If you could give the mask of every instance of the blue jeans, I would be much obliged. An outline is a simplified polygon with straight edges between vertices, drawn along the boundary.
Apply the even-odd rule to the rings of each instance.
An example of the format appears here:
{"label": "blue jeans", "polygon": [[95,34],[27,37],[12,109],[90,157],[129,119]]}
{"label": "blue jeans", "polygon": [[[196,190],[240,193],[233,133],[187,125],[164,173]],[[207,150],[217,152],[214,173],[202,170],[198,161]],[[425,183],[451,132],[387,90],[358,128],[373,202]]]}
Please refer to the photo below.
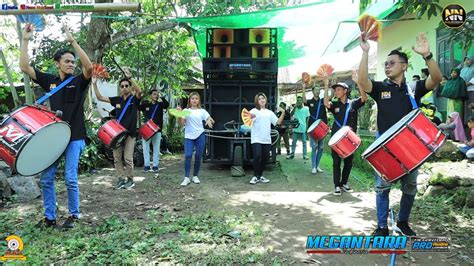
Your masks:
{"label": "blue jeans", "polygon": [[318,141],[314,140],[311,136],[310,141],[310,143],[312,150],[311,154],[312,168],[318,168],[323,152],[324,140],[324,138]]}
{"label": "blue jeans", "polygon": [[474,158],[474,146],[470,146],[465,144],[463,144],[458,147],[459,151],[466,155],[466,157],[470,159]]}
{"label": "blue jeans", "polygon": [[193,176],[198,176],[200,170],[201,162],[203,156],[205,145],[205,135],[203,132],[199,137],[193,140],[194,139],[189,139],[185,138],[184,148],[185,152],[185,177],[189,177],[191,168],[191,161],[193,152],[195,149],[195,156],[194,171]]}
{"label": "blue jeans", "polygon": [[[416,182],[417,182],[418,171],[416,169],[415,171],[400,178],[401,182],[401,189],[403,193],[400,203],[400,209],[398,217],[398,221],[408,221],[414,201],[417,190]],[[376,205],[377,213],[378,227],[387,229],[388,225],[387,221],[389,213],[389,195],[390,189],[392,184],[384,180],[377,175],[376,176]]]}
{"label": "blue jeans", "polygon": [[[71,141],[67,147],[64,154],[65,156],[65,179],[68,196],[68,207],[70,215],[80,216],[79,207],[80,203],[79,198],[78,173],[79,158],[85,146],[85,142],[83,138],[82,140]],[[56,196],[54,184],[54,179],[60,160],[59,158],[54,164],[40,174],[40,179],[42,187],[43,197],[44,214],[47,219],[52,220],[56,220]]]}
{"label": "blue jeans", "polygon": [[150,164],[150,142],[152,143],[153,147],[153,167],[159,168],[159,164],[160,152],[161,136],[162,132],[158,132],[152,137],[147,141],[146,142],[143,138],[142,141],[143,151],[144,161],[144,166],[149,168]]}
{"label": "blue jeans", "polygon": [[293,137],[292,146],[292,153],[295,154],[295,151],[298,138],[299,139],[301,139],[303,146],[303,156],[305,157],[307,156],[306,137],[307,139],[306,132],[302,133],[294,132],[293,133],[292,139]]}

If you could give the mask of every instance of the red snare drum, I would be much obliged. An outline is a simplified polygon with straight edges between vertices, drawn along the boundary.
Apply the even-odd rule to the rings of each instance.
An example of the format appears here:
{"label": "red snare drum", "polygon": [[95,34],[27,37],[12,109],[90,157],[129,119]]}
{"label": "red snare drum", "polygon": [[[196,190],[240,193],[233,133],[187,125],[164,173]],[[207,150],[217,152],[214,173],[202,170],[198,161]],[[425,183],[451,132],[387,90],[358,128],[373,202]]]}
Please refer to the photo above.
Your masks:
{"label": "red snare drum", "polygon": [[108,121],[103,125],[102,125],[98,132],[98,136],[108,148],[115,148],[121,145],[124,140],[126,139],[126,135],[127,131],[116,119],[113,119]]}
{"label": "red snare drum", "polygon": [[157,133],[159,132],[160,128],[152,119],[150,119],[140,127],[139,132],[145,141],[147,141]]}
{"label": "red snare drum", "polygon": [[361,144],[361,140],[352,130],[349,126],[344,126],[335,133],[331,138],[328,143],[332,150],[334,150],[341,158],[345,158],[349,156],[354,153]]}
{"label": "red snare drum", "polygon": [[70,126],[55,115],[55,113],[41,107],[33,106],[23,106],[15,110],[0,123],[0,158],[4,161],[15,171],[21,175],[28,176],[38,174],[53,164],[63,153],[67,147],[70,141],[71,133]]}
{"label": "red snare drum", "polygon": [[322,139],[329,133],[329,128],[322,120],[318,119],[308,128],[307,133],[310,136],[317,141],[321,140]]}
{"label": "red snare drum", "polygon": [[419,166],[433,153],[444,144],[446,137],[425,115],[418,110],[413,110],[379,137],[362,155],[382,178],[388,182],[392,182],[413,171]]}

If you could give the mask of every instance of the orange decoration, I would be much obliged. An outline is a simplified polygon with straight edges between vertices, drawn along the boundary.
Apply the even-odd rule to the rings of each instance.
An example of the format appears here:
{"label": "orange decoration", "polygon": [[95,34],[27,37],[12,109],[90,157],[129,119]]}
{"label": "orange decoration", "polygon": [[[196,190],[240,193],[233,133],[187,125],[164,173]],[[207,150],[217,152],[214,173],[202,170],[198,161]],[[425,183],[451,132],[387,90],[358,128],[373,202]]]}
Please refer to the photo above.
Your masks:
{"label": "orange decoration", "polygon": [[365,15],[361,16],[359,20],[358,19],[358,24],[361,32],[365,32],[367,40],[377,41],[381,39],[381,35],[382,29],[381,22],[376,19],[375,17],[365,14]]}
{"label": "orange decoration", "polygon": [[327,64],[322,64],[318,69],[316,75],[320,77],[329,77],[334,72],[334,68],[331,65]]}
{"label": "orange decoration", "polygon": [[93,77],[102,79],[106,79],[110,78],[110,76],[106,68],[100,64],[93,64]]}
{"label": "orange decoration", "polygon": [[247,126],[250,127],[252,126],[253,120],[252,120],[250,112],[245,108],[244,108],[241,113],[242,122]]}

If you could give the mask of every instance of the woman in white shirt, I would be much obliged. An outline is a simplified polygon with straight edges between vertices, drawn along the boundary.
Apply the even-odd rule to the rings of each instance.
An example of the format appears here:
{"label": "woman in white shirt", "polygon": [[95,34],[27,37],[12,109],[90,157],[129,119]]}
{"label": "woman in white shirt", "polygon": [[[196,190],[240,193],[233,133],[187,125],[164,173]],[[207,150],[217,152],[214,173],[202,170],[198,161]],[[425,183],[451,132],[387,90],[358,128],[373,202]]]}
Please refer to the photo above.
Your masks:
{"label": "woman in white shirt", "polygon": [[263,176],[263,171],[268,160],[271,147],[271,125],[281,124],[284,118],[285,110],[279,107],[280,116],[278,119],[272,111],[267,109],[267,98],[265,94],[260,92],[255,97],[254,103],[256,107],[249,111],[253,122],[251,129],[251,140],[253,155],[254,173],[254,177],[251,179],[250,184],[263,183],[267,183],[271,181],[264,177]]}
{"label": "woman in white shirt", "polygon": [[[189,110],[192,113],[185,118],[179,118],[179,123],[185,126],[185,140],[184,144],[185,158],[185,176],[180,186],[186,186],[191,183],[190,175],[192,154],[195,149],[195,161],[192,182],[196,184],[200,183],[198,176],[205,146],[205,138],[204,127],[202,122],[205,121],[206,125],[212,128],[214,123],[214,121],[207,111],[203,109],[201,109],[200,96],[197,92],[191,92],[188,99],[188,104],[185,110]],[[178,111],[182,109],[177,106]]]}

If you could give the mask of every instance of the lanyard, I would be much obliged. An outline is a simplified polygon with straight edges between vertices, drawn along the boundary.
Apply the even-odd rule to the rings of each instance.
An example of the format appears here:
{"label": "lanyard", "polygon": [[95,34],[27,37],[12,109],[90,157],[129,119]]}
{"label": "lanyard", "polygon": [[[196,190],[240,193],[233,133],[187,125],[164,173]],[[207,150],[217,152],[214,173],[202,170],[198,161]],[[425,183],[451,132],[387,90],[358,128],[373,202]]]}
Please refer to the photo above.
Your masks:
{"label": "lanyard", "polygon": [[343,123],[342,125],[338,122],[336,118],[334,118],[334,120],[338,127],[341,128],[346,125],[348,117],[349,112],[351,108],[351,103],[348,99],[347,106],[347,107],[344,118]]}
{"label": "lanyard", "polygon": [[132,100],[134,96],[133,95],[131,96],[130,97],[125,106],[122,110],[122,111],[117,121],[120,122],[129,106],[131,101]]}
{"label": "lanyard", "polygon": [[155,116],[155,114],[159,106],[159,103],[157,102],[153,112],[150,118],[151,119],[153,119]]}
{"label": "lanyard", "polygon": [[56,93],[64,87],[71,82],[74,77],[75,76],[72,76],[70,77],[64,81],[58,86],[49,92],[44,94],[41,98],[36,101],[36,104],[41,104],[45,102],[45,101]]}
{"label": "lanyard", "polygon": [[407,94],[408,94],[412,107],[412,109],[417,109],[418,107],[417,103],[416,102],[410,86],[409,86],[407,82],[406,84]]}
{"label": "lanyard", "polygon": [[318,101],[318,105],[316,113],[316,117],[312,117],[314,116],[311,117],[315,120],[318,120],[319,118],[320,109],[322,104],[322,100],[320,98]]}

